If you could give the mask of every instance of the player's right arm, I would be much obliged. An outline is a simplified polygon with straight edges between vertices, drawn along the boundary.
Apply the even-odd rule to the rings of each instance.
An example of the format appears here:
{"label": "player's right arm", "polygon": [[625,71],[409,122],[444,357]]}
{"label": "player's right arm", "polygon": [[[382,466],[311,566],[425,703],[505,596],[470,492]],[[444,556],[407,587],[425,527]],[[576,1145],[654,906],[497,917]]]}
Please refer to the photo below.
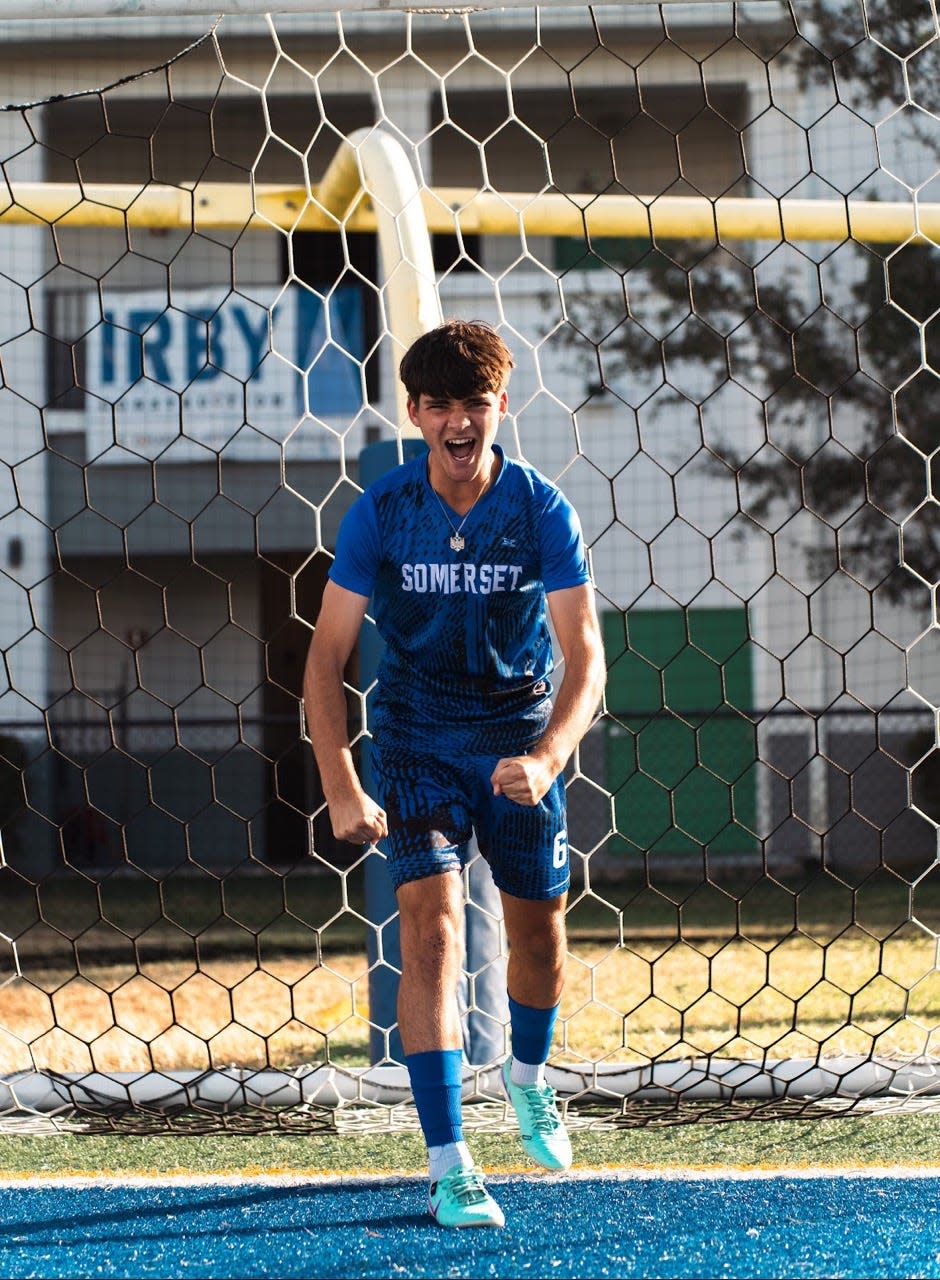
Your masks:
{"label": "player's right arm", "polygon": [[344,675],[346,666],[358,636],[369,599],[328,580],[324,592],[319,615],[309,648],[304,672],[303,699],[307,730],[311,740],[335,837],[351,843],[371,843],[387,834],[386,813],[363,789],[356,772],[349,741]]}

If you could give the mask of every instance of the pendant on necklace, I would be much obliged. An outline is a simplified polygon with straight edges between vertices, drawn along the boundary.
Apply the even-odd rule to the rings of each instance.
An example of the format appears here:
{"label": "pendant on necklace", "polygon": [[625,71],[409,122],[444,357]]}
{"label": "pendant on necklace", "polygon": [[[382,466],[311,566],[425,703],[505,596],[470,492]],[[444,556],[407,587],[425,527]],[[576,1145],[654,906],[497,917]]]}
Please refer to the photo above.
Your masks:
{"label": "pendant on necklace", "polygon": [[460,533],[455,533],[450,538],[449,542],[451,548],[455,551],[460,551],[464,549],[465,545],[465,540]]}

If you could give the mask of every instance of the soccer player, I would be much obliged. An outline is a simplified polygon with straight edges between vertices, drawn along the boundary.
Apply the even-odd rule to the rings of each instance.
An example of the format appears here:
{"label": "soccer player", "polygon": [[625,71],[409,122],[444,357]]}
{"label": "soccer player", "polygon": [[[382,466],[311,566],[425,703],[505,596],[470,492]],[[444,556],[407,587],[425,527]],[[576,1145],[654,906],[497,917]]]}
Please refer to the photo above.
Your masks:
{"label": "soccer player", "polygon": [[[507,458],[494,439],[506,411],[513,357],[496,331],[485,324],[451,321],[417,338],[400,363],[410,416],[428,450],[381,477],[356,500],[343,521],[304,672],[305,713],[335,836],[354,843],[383,841],[400,912],[401,975],[397,1015],[413,1094],[430,1155],[429,1211],[448,1227],[502,1226],[504,1220],[464,1142],[461,1108],[462,1040],[457,998],[462,959],[462,855],[473,832],[501,894],[507,938],[511,1055],[501,1070],[504,1087],[518,1117],[524,1151],[546,1169],[570,1167],[571,1145],[544,1074],[563,987],[566,956],[564,910],[570,880],[563,768],[597,713],[606,666],[578,516],[556,486],[527,465]],[[351,759],[343,678],[371,596],[375,622],[385,642],[370,722],[375,798],[365,793]],[[555,691],[550,619],[565,664]]]}

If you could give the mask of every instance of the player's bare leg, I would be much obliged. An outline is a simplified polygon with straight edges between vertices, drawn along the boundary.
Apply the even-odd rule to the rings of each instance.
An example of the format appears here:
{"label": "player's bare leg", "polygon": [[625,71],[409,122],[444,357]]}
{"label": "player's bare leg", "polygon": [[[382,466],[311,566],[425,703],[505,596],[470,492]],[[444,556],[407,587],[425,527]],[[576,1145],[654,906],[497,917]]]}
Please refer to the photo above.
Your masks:
{"label": "player's bare leg", "polygon": [[398,891],[402,969],[398,1000],[399,1029],[406,1054],[442,1049],[458,1049],[463,1045],[456,994],[461,971],[464,902],[462,880],[458,872],[446,872],[402,885]]}
{"label": "player's bare leg", "polygon": [[509,948],[507,983],[510,996],[519,1003],[538,1008],[550,1008],[559,1004],[565,980],[567,953],[565,922],[566,894],[547,900],[529,900],[502,893],[503,914]]}

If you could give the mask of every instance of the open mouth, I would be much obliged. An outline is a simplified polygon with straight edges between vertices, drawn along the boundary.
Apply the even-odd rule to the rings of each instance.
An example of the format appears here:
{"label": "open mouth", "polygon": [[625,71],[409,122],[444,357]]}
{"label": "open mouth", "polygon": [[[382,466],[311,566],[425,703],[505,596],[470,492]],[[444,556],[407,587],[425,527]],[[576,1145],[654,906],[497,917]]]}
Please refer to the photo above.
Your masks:
{"label": "open mouth", "polygon": [[448,451],[457,461],[468,461],[472,456],[475,449],[475,439],[467,437],[449,439],[445,442]]}

